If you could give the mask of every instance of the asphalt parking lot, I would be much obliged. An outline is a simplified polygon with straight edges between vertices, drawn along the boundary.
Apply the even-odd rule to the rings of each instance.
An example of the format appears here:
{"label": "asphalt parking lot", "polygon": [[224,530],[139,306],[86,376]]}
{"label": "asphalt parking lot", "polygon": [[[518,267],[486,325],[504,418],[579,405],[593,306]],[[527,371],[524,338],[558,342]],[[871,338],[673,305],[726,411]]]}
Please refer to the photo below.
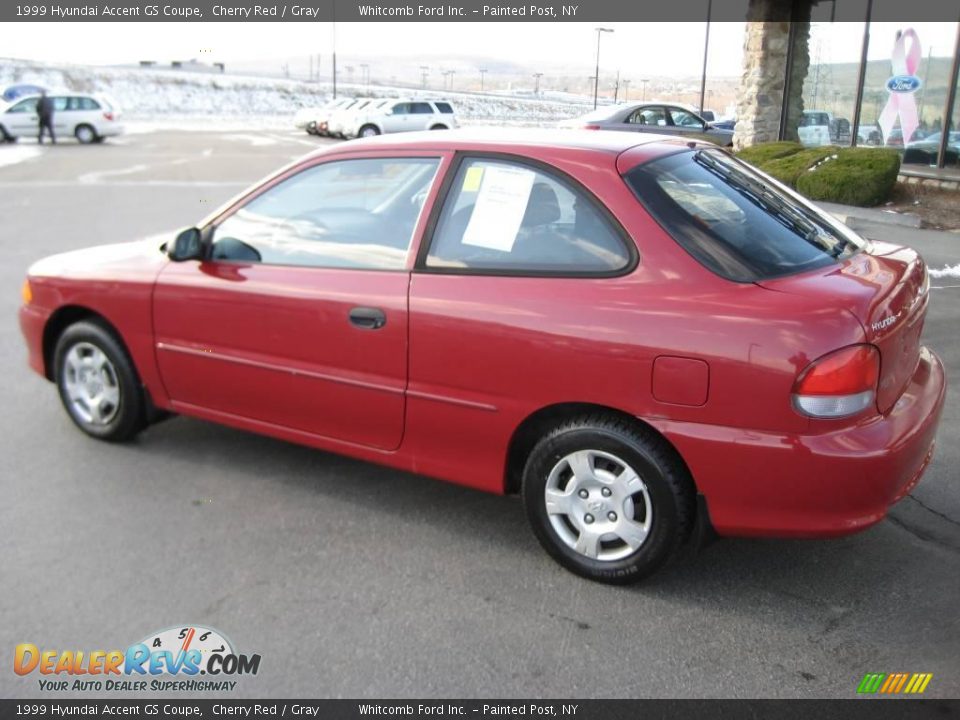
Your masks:
{"label": "asphalt parking lot", "polygon": [[[177,418],[151,428],[130,445],[107,445],[84,437],[63,414],[54,387],[29,371],[16,319],[20,285],[29,263],[48,254],[188,226],[244,186],[323,142],[295,132],[233,133],[169,131],[130,135],[99,146],[0,146],[0,236],[5,258],[0,268],[0,356],[4,373],[0,442],[3,459],[0,572],[0,697],[39,696],[37,679],[14,676],[8,664],[15,644],[29,642],[51,649],[122,649],[158,629],[195,623],[219,628],[240,651],[262,655],[259,675],[242,679],[230,697],[851,697],[866,672],[933,672],[926,696],[960,696],[960,393],[952,389],[940,430],[938,453],[923,483],[879,525],[860,535],[833,541],[722,540],[640,587],[612,588],[577,579],[550,560],[528,530],[520,503],[193,420]],[[960,279],[936,279],[924,337],[943,359],[954,385],[960,377]],[[960,236],[877,225],[864,228],[865,235],[915,244],[934,268],[960,263]],[[24,161],[4,165],[5,153],[23,153]]]}

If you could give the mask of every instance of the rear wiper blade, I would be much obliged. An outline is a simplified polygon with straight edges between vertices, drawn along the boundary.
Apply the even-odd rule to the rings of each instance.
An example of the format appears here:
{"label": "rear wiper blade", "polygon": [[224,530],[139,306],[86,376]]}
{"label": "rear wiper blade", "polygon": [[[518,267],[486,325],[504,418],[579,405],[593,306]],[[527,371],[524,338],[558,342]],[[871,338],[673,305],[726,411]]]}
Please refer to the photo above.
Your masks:
{"label": "rear wiper blade", "polygon": [[695,154],[694,159],[703,166],[722,176],[725,181],[752,201],[775,215],[780,221],[810,243],[814,243],[821,233],[818,225],[790,205],[761,181],[751,178],[728,166],[701,150]]}

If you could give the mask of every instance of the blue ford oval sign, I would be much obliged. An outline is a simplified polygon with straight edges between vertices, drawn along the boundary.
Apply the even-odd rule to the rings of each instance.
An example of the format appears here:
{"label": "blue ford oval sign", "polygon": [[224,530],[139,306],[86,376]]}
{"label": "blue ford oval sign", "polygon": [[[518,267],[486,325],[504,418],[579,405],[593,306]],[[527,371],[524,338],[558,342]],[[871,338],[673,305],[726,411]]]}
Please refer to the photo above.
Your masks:
{"label": "blue ford oval sign", "polygon": [[912,93],[917,91],[922,85],[920,78],[912,75],[897,75],[889,78],[886,84],[888,91],[895,93]]}

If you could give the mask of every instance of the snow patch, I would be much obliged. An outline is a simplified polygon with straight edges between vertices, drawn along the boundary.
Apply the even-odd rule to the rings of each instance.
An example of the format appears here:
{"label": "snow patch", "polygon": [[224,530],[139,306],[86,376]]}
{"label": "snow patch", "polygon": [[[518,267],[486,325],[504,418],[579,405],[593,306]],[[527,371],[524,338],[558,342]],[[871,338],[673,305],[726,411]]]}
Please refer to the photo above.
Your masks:
{"label": "snow patch", "polygon": [[[37,84],[52,89],[101,94],[116,102],[123,114],[121,122],[144,121],[161,125],[188,117],[208,119],[207,130],[223,130],[243,121],[247,128],[256,127],[263,121],[272,126],[282,116],[284,128],[292,128],[295,113],[302,108],[320,106],[332,97],[332,87],[327,83],[313,83],[289,79],[215,73],[205,73],[143,68],[86,66],[62,63],[52,64],[0,58],[0,88],[19,83]],[[490,124],[501,125],[544,125],[579,116],[589,111],[592,106],[585,97],[561,93],[545,93],[540,96],[425,90],[413,88],[340,83],[337,89],[342,96],[393,97],[422,97],[428,99],[445,99],[453,103],[461,122],[466,125]]]}
{"label": "snow patch", "polygon": [[14,165],[34,158],[39,156],[43,153],[39,147],[9,145],[9,146],[0,147],[0,166]]}
{"label": "snow patch", "polygon": [[953,277],[960,278],[960,263],[953,266],[946,266],[940,269],[928,269],[929,275],[934,278]]}

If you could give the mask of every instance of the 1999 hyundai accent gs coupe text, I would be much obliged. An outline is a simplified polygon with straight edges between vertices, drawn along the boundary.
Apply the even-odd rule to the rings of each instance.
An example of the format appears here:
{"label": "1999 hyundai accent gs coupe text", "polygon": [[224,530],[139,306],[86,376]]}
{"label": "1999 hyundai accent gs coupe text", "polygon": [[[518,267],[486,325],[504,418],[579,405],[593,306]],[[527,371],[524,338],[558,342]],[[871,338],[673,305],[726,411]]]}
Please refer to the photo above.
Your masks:
{"label": "1999 hyundai accent gs coupe text", "polygon": [[110,441],[128,439],[165,411],[194,416],[495,492],[522,494],[532,528],[547,551],[566,568],[592,579],[616,583],[635,581],[662,567],[700,528],[712,527],[721,535],[826,537],[852,533],[882,520],[889,506],[913,489],[930,460],[946,387],[941,362],[919,342],[929,299],[926,266],[912,249],[865,241],[784,187],[712,146],[657,136],[575,131],[548,133],[453,131],[357,141],[309,155],[249,190],[197,226],[177,236],[82,250],[43,259],[29,270],[20,317],[32,368],[54,382],[72,420],[87,434]]}

